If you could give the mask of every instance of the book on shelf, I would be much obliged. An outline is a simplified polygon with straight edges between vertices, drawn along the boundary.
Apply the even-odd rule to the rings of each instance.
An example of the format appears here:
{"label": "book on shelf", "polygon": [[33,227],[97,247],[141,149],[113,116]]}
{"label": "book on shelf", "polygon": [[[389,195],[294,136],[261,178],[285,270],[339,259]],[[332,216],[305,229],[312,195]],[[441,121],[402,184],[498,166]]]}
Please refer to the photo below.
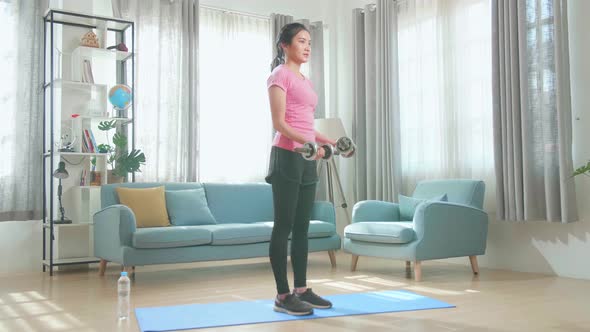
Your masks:
{"label": "book on shelf", "polygon": [[82,169],[80,181],[80,186],[86,186],[87,181],[86,180],[87,175],[87,171],[86,169]]}
{"label": "book on shelf", "polygon": [[90,61],[86,59],[83,60],[82,71],[82,82],[85,83],[89,83],[94,84],[94,80]]}
{"label": "book on shelf", "polygon": [[89,153],[95,153],[95,149],[93,143],[92,145],[92,141],[90,137],[89,131],[86,129],[84,129],[84,137],[87,143]]}
{"label": "book on shelf", "polygon": [[83,132],[83,152],[96,153],[98,153],[98,145],[93,134],[93,133],[92,129],[84,129]]}
{"label": "book on shelf", "polygon": [[95,152],[97,153],[99,152],[98,150],[98,146],[96,142],[95,137],[94,137],[92,129],[89,129],[90,138],[92,143],[94,147]]}

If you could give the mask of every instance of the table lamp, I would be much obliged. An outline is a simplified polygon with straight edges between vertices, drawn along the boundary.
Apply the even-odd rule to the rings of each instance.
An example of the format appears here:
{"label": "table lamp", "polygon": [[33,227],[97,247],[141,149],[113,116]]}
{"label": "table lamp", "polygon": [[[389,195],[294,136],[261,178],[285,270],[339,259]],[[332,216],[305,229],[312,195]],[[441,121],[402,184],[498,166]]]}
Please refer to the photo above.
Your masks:
{"label": "table lamp", "polygon": [[58,165],[58,169],[53,172],[54,177],[59,179],[58,191],[58,195],[60,215],[60,219],[52,221],[55,224],[70,224],[73,222],[70,220],[65,218],[65,210],[62,205],[62,179],[65,179],[69,177],[69,173],[67,171],[65,167],[65,162],[60,161]]}

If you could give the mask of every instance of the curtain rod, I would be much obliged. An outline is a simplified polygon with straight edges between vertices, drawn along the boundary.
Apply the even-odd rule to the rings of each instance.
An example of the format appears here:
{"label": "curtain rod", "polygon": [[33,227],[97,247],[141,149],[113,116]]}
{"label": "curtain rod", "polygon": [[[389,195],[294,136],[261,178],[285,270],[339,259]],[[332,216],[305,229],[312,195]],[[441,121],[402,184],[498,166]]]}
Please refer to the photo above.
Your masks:
{"label": "curtain rod", "polygon": [[199,6],[206,9],[224,12],[225,13],[229,13],[243,15],[261,19],[270,20],[270,16],[268,16],[252,13],[245,12],[216,7],[205,5],[200,4]]}
{"label": "curtain rod", "polygon": [[[395,5],[399,5],[403,4],[408,1],[406,0],[392,0]],[[377,5],[375,4],[368,4],[368,5],[371,11],[375,9]],[[362,8],[361,13],[363,13],[366,11],[363,9]]]}

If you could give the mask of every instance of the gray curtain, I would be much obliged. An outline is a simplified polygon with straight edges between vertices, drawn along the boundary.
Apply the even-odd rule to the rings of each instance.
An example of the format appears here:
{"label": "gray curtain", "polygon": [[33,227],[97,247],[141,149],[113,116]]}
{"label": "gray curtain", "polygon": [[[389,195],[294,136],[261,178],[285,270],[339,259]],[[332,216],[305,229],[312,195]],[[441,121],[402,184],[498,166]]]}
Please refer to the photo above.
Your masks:
{"label": "gray curtain", "polygon": [[574,183],[570,177],[573,171],[572,156],[572,122],[570,98],[566,0],[493,0],[492,4],[494,129],[495,165],[497,181],[497,216],[498,220],[542,220],[568,222],[578,220]]}
{"label": "gray curtain", "polygon": [[136,96],[135,114],[136,126],[135,130],[136,146],[144,151],[146,156],[146,164],[136,176],[139,181],[178,181],[193,182],[199,179],[198,165],[199,159],[199,93],[198,82],[199,0],[162,1],[158,0],[112,0],[113,15],[135,21],[137,61],[136,66],[136,85],[133,90]]}
{"label": "gray curtain", "polygon": [[325,101],[325,92],[324,69],[324,26],[322,21],[314,22],[304,19],[305,20],[298,20],[305,25],[310,32],[312,43],[312,47],[311,58],[309,62],[309,78],[312,82],[314,86],[314,89],[318,96],[318,103],[315,112],[315,118],[326,118]]}
{"label": "gray curtain", "polygon": [[270,25],[271,25],[270,29],[271,33],[272,49],[272,60],[277,56],[277,50],[276,43],[278,39],[279,34],[283,26],[294,21],[293,16],[280,14],[272,13],[270,19]]}
{"label": "gray curtain", "polygon": [[0,150],[3,156],[0,168],[0,221],[33,220],[41,219],[42,204],[43,100],[43,23],[42,17],[47,5],[47,1],[22,1],[10,1],[2,6],[0,16],[4,22],[8,22],[8,33],[14,33],[12,37],[3,38],[4,42],[0,55],[1,66],[4,83],[0,93],[0,107],[4,124],[0,126]]}
{"label": "gray curtain", "polygon": [[354,67],[354,95],[353,136],[358,148],[355,160],[356,170],[354,188],[357,201],[371,199],[390,201],[396,201],[401,187],[401,162],[399,89],[397,47],[397,15],[395,2],[391,0],[379,0],[376,5],[369,5],[362,9],[353,9]]}

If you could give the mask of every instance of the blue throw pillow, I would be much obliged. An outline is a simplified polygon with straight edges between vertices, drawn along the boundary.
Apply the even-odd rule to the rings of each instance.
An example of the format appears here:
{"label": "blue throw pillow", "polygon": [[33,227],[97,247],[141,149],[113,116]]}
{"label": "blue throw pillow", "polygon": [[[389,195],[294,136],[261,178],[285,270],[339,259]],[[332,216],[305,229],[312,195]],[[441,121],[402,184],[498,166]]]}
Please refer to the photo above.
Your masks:
{"label": "blue throw pillow", "polygon": [[420,199],[412,197],[408,197],[403,195],[398,196],[399,200],[400,218],[403,221],[412,221],[414,216],[415,211],[418,205],[423,202],[430,201],[447,201],[447,194],[442,194],[444,195],[437,196],[430,199]]}
{"label": "blue throw pillow", "polygon": [[195,189],[166,191],[166,205],[171,224],[177,226],[200,225],[216,224],[216,221],[209,208],[207,202],[204,188]]}

